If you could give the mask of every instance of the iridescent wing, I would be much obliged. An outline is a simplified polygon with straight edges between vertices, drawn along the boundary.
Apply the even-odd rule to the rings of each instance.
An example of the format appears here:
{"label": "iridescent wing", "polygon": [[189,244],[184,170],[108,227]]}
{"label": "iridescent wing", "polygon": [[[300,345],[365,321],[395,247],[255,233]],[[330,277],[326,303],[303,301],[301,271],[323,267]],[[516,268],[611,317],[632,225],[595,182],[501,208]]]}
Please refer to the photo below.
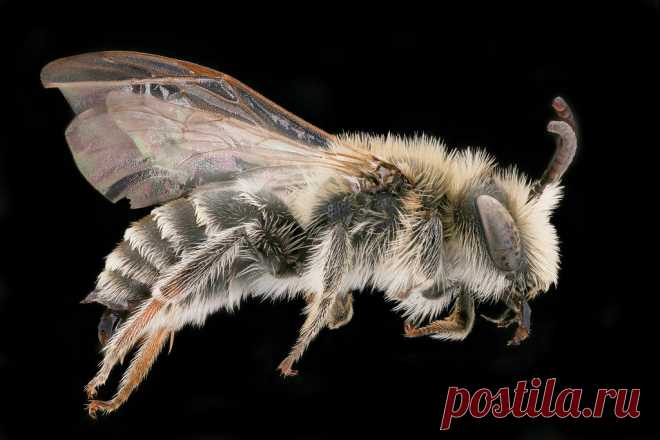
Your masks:
{"label": "iridescent wing", "polygon": [[[87,180],[108,199],[114,202],[125,197],[130,199],[132,208],[144,207],[177,198],[201,185],[214,182],[231,182],[241,175],[254,172],[272,173],[272,185],[294,184],[302,167],[332,168],[354,176],[370,156],[338,144],[336,138],[293,115],[230,76],[195,64],[153,55],[129,52],[97,52],[55,60],[42,70],[41,79],[44,87],[60,89],[76,114],[66,132],[66,137],[78,167]],[[341,155],[341,150],[352,151],[352,155]]]}

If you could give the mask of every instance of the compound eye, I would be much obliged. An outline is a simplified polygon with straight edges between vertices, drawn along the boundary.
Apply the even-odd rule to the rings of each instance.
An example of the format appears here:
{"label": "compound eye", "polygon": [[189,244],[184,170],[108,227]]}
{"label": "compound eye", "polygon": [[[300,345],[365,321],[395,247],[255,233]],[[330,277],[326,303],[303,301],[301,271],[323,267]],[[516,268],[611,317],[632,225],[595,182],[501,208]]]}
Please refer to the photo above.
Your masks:
{"label": "compound eye", "polygon": [[509,272],[517,271],[522,266],[522,258],[520,234],[511,215],[505,207],[496,199],[489,195],[481,195],[476,198],[476,205],[479,216],[482,229],[489,254],[495,266],[502,271]]}

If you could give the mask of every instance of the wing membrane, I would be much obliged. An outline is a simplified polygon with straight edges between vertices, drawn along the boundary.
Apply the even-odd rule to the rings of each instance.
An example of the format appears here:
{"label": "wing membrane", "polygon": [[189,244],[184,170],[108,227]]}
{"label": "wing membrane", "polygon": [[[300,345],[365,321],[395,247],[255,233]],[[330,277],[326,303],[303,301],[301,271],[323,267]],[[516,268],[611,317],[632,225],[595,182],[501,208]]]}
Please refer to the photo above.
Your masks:
{"label": "wing membrane", "polygon": [[342,168],[346,163],[328,151],[336,146],[336,138],[296,117],[229,76],[194,64],[152,55],[127,52],[101,52],[60,59],[46,66],[41,73],[44,87],[55,87],[60,89],[77,115],[67,130],[67,140],[80,171],[94,187],[113,202],[128,196],[134,208],[165,202],[205,183],[231,181],[241,174],[265,169],[276,177],[300,175],[291,168],[303,165]]}

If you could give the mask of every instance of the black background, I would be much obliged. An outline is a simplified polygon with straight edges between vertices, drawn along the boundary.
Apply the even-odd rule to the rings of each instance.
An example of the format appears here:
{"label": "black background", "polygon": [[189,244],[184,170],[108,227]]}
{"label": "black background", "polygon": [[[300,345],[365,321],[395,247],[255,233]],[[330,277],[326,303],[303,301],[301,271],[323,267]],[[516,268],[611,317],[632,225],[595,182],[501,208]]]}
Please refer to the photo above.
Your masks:
{"label": "black background", "polygon": [[[535,6],[498,8],[469,3],[464,10],[414,11],[411,17],[348,19],[348,9],[342,18],[321,22],[316,11],[290,24],[274,17],[257,26],[253,14],[228,13],[220,3],[194,12],[218,21],[214,26],[197,26],[185,9],[172,9],[156,30],[125,31],[103,24],[84,28],[52,19],[48,27],[32,21],[28,5],[2,4],[4,52],[2,106],[6,112],[0,131],[0,220],[2,224],[0,294],[0,438],[32,438],[40,434],[85,438],[250,438],[262,435],[277,438],[346,438],[354,435],[417,438],[494,436],[517,439],[586,438],[656,438],[656,326],[651,301],[657,295],[655,231],[642,223],[653,218],[655,174],[643,168],[654,163],[653,150],[657,149],[657,102],[660,10],[656,1],[605,6],[592,3],[533,2]],[[441,137],[451,146],[485,146],[504,165],[515,163],[532,176],[539,176],[552,153],[553,141],[545,132],[552,97],[560,94],[572,103],[581,127],[581,145],[575,164],[565,178],[566,196],[554,218],[562,243],[562,266],[559,284],[533,303],[534,336],[519,348],[505,346],[510,334],[480,320],[464,343],[444,343],[428,339],[408,340],[402,336],[402,322],[377,293],[357,296],[353,321],[341,330],[322,332],[299,365],[301,376],[284,380],[274,370],[295,339],[303,303],[246,303],[236,315],[213,315],[203,329],[186,328],[177,335],[172,354],[162,355],[146,381],[119,412],[92,422],[84,411],[83,385],[94,375],[98,361],[96,328],[100,307],[77,304],[93,286],[105,256],[121,238],[127,225],[149,211],[130,211],[126,203],[112,205],[87,184],[75,168],[62,133],[73,115],[59,92],[40,89],[39,70],[52,59],[89,51],[110,49],[137,50],[188,60],[229,73],[294,113],[329,132],[356,131],[409,134],[421,132]],[[557,377],[559,387],[583,387],[587,406],[599,387],[642,388],[641,418],[619,420],[608,413],[603,419],[457,419],[448,433],[438,431],[448,386],[495,389],[535,377]],[[114,23],[134,22],[143,15],[135,4],[131,11],[117,11]],[[109,397],[118,377],[116,372],[100,397]]]}

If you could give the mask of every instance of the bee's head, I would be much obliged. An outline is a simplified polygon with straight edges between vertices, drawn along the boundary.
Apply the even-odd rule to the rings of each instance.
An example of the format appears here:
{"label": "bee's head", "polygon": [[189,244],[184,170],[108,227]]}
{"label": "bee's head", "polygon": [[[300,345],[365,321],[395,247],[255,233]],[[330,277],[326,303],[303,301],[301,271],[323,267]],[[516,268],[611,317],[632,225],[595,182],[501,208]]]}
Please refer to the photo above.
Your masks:
{"label": "bee's head", "polygon": [[560,120],[549,122],[548,131],[556,135],[556,150],[543,175],[531,185],[514,170],[498,173],[470,188],[463,200],[462,209],[466,214],[468,227],[465,231],[466,254],[476,267],[488,267],[482,273],[494,273],[493,290],[501,292],[515,290],[529,299],[556,283],[559,264],[559,251],[557,234],[549,219],[561,196],[559,181],[573,159],[577,146],[574,120],[571,112],[562,98],[556,98],[552,104]]}
{"label": "bee's head", "polygon": [[[551,221],[551,215],[561,198],[561,187],[552,183],[543,192],[527,200],[516,199],[516,194],[503,199],[489,194],[480,194],[474,198],[475,224],[474,232],[478,244],[473,248],[481,257],[484,266],[488,267],[496,274],[504,287],[503,291],[512,292],[530,299],[540,292],[548,290],[551,285],[556,284],[559,266],[559,242],[556,230]],[[503,186],[510,182],[502,181]]]}

